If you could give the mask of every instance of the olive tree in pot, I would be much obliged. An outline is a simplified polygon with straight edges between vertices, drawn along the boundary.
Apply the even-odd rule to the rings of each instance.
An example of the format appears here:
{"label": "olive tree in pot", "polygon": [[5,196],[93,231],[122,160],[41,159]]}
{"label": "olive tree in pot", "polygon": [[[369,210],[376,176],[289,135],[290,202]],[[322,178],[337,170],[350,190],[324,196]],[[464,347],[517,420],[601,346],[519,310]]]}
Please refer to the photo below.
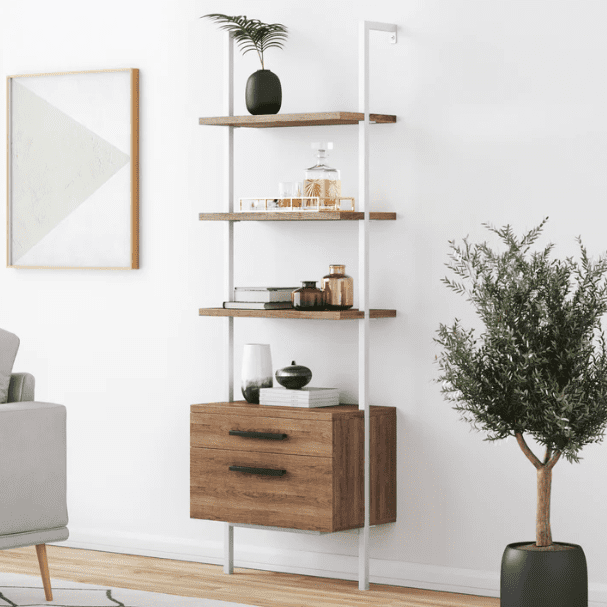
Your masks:
{"label": "olive tree in pot", "polygon": [[[553,541],[550,524],[550,494],[553,468],[562,456],[570,462],[579,463],[578,453],[584,445],[601,441],[607,422],[607,352],[600,319],[607,311],[607,259],[604,255],[592,262],[579,237],[580,259],[551,259],[552,243],[538,251],[530,251],[546,223],[547,218],[519,239],[508,225],[500,229],[482,224],[505,243],[505,251],[495,252],[486,242],[471,245],[466,237],[460,247],[451,240],[448,267],[456,276],[442,279],[449,289],[468,297],[485,328],[478,337],[473,329],[465,329],[457,318],[451,326],[440,324],[435,341],[443,347],[437,359],[443,394],[475,429],[487,431],[488,442],[514,436],[523,452],[537,470],[536,542],[518,542],[507,546],[502,556],[500,589],[501,607],[588,607],[588,589],[586,558],[580,545]],[[535,455],[524,440],[525,432],[546,449],[543,460]]]}
{"label": "olive tree in pot", "polygon": [[210,18],[219,23],[221,28],[229,32],[236,42],[243,54],[253,50],[257,52],[262,69],[255,72],[248,77],[245,93],[245,98],[247,109],[252,115],[275,114],[279,112],[282,102],[282,88],[278,76],[269,70],[265,69],[264,58],[264,52],[270,48],[282,48],[287,36],[287,28],[281,24],[266,24],[256,19],[249,19],[245,16],[229,16],[221,14],[207,14],[200,18]]}

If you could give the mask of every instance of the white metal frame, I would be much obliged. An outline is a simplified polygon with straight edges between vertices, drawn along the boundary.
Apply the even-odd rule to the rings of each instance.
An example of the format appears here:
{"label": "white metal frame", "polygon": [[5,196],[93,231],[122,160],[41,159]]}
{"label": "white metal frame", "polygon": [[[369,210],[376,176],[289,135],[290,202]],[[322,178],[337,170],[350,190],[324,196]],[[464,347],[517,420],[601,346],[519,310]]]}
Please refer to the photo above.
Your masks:
{"label": "white metal frame", "polygon": [[370,408],[368,400],[369,350],[369,328],[370,324],[369,303],[369,248],[368,244],[369,222],[369,92],[370,88],[369,51],[369,34],[371,30],[390,32],[390,42],[396,43],[397,25],[377,22],[361,21],[359,28],[359,112],[364,113],[364,120],[359,123],[359,188],[360,210],[365,214],[359,225],[359,309],[364,312],[364,317],[359,322],[359,409],[364,410],[364,527],[359,530],[359,590],[369,590],[369,571],[370,549],[369,535],[370,523]]}
{"label": "white metal frame", "polygon": [[[234,126],[226,127],[224,151],[225,182],[224,195],[224,207],[228,213],[232,213],[234,209]],[[224,37],[224,115],[233,116],[234,106],[234,89],[233,85],[234,61],[234,45],[232,36],[227,31]],[[233,298],[234,284],[234,222],[227,221],[224,236],[224,255],[225,271],[224,300],[229,301]],[[228,317],[226,326],[227,338],[227,345],[225,353],[225,367],[227,371],[227,402],[233,402],[234,398],[234,317]],[[234,548],[234,539],[233,526],[228,523],[224,523],[224,573],[233,574]]]}
{"label": "white metal frame", "polygon": [[[365,21],[361,21],[359,28],[359,112],[364,113],[364,119],[359,124],[359,210],[365,214],[359,225],[359,309],[365,312],[363,319],[359,320],[359,410],[363,410],[365,423],[364,442],[365,461],[364,470],[364,527],[359,530],[359,590],[369,590],[369,568],[370,546],[369,540],[370,518],[370,413],[368,398],[369,348],[369,248],[368,244],[369,218],[368,200],[369,196],[369,34],[372,30],[390,33],[389,42],[397,43],[397,26],[393,24]],[[234,127],[229,125],[225,136],[224,157],[225,174],[224,207],[227,213],[234,213]],[[234,103],[233,70],[234,44],[230,34],[226,32],[224,51],[224,115],[233,116]],[[228,220],[224,241],[225,279],[224,300],[232,299],[234,284],[234,223]],[[234,317],[227,317],[227,347],[225,353],[225,366],[227,370],[227,402],[234,400]],[[233,574],[234,560],[234,527],[242,527],[278,530],[280,528],[224,523],[224,573]]]}

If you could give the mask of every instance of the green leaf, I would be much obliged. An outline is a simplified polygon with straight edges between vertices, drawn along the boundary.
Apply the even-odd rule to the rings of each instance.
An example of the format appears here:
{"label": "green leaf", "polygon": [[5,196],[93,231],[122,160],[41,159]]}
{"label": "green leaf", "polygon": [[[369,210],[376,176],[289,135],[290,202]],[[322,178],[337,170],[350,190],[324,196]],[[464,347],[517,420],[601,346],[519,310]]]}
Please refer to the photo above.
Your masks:
{"label": "green leaf", "polygon": [[446,398],[476,430],[485,430],[489,441],[520,433],[531,433],[541,443],[554,446],[570,461],[579,461],[577,453],[585,445],[602,439],[607,423],[607,350],[600,319],[607,313],[607,256],[591,260],[579,236],[580,258],[552,259],[553,243],[533,252],[548,217],[537,226],[518,237],[510,225],[499,228],[483,225],[506,246],[504,251],[495,250],[486,242],[471,244],[466,236],[460,245],[450,239],[448,269],[458,278],[443,277],[442,282],[457,294],[466,294],[484,328],[477,338],[456,319],[451,326],[440,324],[435,341],[443,350],[435,357],[441,373],[437,379]]}
{"label": "green leaf", "polygon": [[264,63],[263,54],[269,48],[282,48],[287,38],[287,27],[281,24],[265,24],[258,20],[249,19],[245,16],[229,16],[215,13],[205,15],[200,18],[208,18],[215,21],[219,24],[220,28],[230,33],[236,42],[243,55],[253,50],[257,52],[264,69]]}

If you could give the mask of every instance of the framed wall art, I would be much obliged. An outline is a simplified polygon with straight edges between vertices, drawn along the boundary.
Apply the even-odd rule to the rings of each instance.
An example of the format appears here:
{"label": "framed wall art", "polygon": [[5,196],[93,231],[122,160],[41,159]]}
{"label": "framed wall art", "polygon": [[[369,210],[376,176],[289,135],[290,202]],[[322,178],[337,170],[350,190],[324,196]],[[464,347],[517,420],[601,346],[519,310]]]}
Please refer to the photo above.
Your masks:
{"label": "framed wall art", "polygon": [[137,269],[139,265],[138,126],[139,101],[138,88],[139,72],[136,68],[94,71],[8,76],[7,85],[7,266],[13,268],[113,269]]}

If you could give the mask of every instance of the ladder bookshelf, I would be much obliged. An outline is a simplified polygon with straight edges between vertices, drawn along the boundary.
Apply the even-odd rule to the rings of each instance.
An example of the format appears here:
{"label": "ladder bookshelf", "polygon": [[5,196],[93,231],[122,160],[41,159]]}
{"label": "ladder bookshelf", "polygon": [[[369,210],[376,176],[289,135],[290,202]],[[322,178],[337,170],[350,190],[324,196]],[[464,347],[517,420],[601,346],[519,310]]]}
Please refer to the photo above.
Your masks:
{"label": "ladder bookshelf", "polygon": [[[234,288],[234,223],[241,221],[359,221],[358,245],[359,257],[358,283],[360,309],[336,311],[260,310],[241,310],[217,308],[200,308],[199,316],[227,317],[226,334],[227,344],[225,366],[227,374],[227,404],[234,403],[234,317],[257,317],[285,319],[352,320],[358,321],[358,407],[364,417],[364,524],[359,529],[359,590],[369,589],[370,489],[370,432],[371,422],[368,387],[369,363],[369,332],[371,319],[396,317],[396,310],[369,309],[369,225],[371,220],[396,220],[396,213],[370,211],[368,207],[369,195],[369,128],[371,124],[391,124],[396,122],[396,115],[369,114],[369,39],[371,31],[387,32],[389,42],[396,43],[397,26],[393,24],[365,21],[359,23],[359,112],[322,112],[252,116],[234,116],[233,58],[234,50],[233,40],[229,33],[225,33],[224,116],[199,118],[199,125],[224,127],[225,198],[222,212],[200,213],[200,221],[225,221],[224,248],[225,271],[224,300],[231,300]],[[277,128],[326,125],[358,125],[358,147],[359,181],[358,212],[234,212],[234,130],[238,128]],[[224,522],[224,572],[232,574],[234,557],[234,526],[272,529],[272,526],[259,526]],[[203,405],[192,405],[192,409]],[[301,533],[306,531],[290,529]]]}

